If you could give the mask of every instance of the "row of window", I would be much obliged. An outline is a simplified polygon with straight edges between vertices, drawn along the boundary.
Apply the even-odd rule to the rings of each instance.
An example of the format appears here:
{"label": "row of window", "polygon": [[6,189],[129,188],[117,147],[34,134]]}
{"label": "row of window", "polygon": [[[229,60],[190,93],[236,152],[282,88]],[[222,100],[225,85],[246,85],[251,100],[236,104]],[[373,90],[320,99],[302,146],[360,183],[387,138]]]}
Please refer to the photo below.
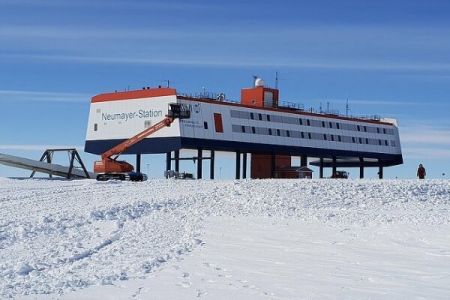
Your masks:
{"label": "row of window", "polygon": [[351,124],[335,122],[327,121],[323,121],[303,118],[278,115],[266,114],[249,112],[245,111],[231,110],[231,117],[234,118],[254,120],[288,124],[292,124],[304,126],[318,127],[344,130],[364,132],[381,134],[385,134],[394,135],[394,130],[391,128],[383,128],[371,126],[363,125]]}
{"label": "row of window", "polygon": [[297,138],[315,140],[329,141],[347,143],[363,144],[372,145],[385,146],[389,146],[395,147],[396,145],[395,141],[391,140],[389,144],[388,140],[355,137],[338,135],[317,133],[309,132],[305,132],[290,130],[268,128],[247,126],[239,125],[232,125],[232,131],[238,133],[245,133],[263,135],[268,135],[284,137]]}

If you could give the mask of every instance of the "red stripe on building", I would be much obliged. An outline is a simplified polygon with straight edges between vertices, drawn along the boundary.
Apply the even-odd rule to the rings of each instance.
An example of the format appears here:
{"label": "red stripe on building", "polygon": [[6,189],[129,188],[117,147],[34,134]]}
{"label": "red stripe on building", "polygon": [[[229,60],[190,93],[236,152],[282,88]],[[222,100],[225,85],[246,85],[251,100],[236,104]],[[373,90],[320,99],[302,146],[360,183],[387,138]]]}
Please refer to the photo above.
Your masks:
{"label": "red stripe on building", "polygon": [[101,102],[114,101],[134,99],[155,97],[168,96],[176,95],[176,89],[168,88],[155,88],[151,89],[147,89],[128,91],[121,92],[107,93],[97,95],[92,98],[91,103]]}

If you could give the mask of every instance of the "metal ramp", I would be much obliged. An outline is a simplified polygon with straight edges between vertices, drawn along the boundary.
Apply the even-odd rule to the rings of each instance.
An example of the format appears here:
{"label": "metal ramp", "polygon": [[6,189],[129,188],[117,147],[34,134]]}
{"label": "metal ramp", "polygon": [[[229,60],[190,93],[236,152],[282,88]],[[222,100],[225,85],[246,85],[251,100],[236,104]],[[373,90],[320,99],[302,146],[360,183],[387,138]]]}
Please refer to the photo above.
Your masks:
{"label": "metal ramp", "polygon": [[[48,149],[43,154],[40,161],[0,153],[0,164],[6,165],[12,167],[24,169],[32,171],[31,178],[36,172],[43,173],[50,175],[48,177],[57,176],[73,179],[95,178],[95,174],[87,171],[82,162],[80,157],[75,149]],[[57,164],[51,163],[52,158],[54,151],[67,151],[69,154],[70,162],[70,166],[64,166]],[[74,162],[78,162],[81,166],[81,168],[74,167]]]}

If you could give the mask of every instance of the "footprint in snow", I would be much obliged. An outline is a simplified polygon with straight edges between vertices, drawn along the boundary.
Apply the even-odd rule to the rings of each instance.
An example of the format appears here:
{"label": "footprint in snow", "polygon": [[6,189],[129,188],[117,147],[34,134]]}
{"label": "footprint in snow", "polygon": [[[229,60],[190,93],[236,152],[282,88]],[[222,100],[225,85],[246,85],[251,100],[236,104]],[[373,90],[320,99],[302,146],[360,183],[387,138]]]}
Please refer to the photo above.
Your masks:
{"label": "footprint in snow", "polygon": [[185,281],[181,282],[180,284],[178,284],[184,288],[189,288],[191,286],[191,282]]}
{"label": "footprint in snow", "polygon": [[204,291],[198,289],[196,290],[197,294],[197,295],[195,296],[200,297],[204,295],[207,295],[207,293],[208,292]]}

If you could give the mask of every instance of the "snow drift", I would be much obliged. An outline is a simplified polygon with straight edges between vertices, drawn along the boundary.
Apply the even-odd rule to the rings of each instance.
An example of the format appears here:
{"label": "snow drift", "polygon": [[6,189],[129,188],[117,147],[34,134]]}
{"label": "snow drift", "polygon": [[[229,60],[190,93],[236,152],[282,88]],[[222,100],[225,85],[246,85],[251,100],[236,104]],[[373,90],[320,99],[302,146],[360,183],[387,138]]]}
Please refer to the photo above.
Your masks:
{"label": "snow drift", "polygon": [[[196,297],[258,299],[265,297],[272,299],[353,297],[358,298],[379,298],[405,295],[438,298],[450,294],[450,241],[448,234],[450,227],[450,183],[446,181],[383,180],[285,180],[199,181],[154,180],[143,183],[121,182],[22,180],[0,178],[0,296],[5,297],[25,296],[80,298],[112,292],[111,287],[121,285],[125,297],[145,297],[144,290],[153,296],[183,298]],[[204,279],[216,272],[213,282]],[[186,293],[182,289],[192,289],[192,294]]]}

